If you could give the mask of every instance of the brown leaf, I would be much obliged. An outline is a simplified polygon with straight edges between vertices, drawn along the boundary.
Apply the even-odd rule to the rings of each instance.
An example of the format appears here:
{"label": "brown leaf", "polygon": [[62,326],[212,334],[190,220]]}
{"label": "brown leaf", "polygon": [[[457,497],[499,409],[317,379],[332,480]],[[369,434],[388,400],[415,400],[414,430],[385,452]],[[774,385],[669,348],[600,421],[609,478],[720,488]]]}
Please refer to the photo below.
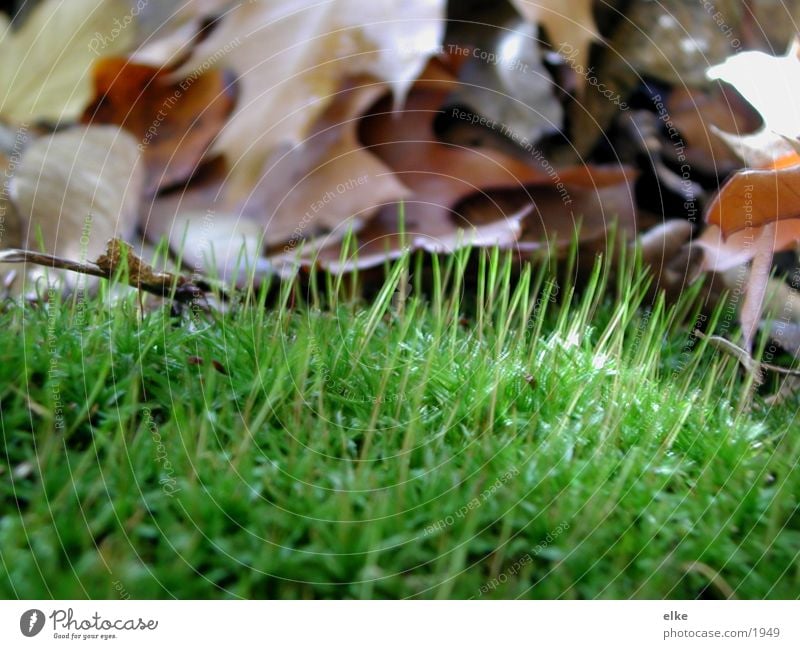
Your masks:
{"label": "brown leaf", "polygon": [[743,347],[752,352],[752,346],[760,321],[772,269],[775,241],[775,223],[765,225],[754,245],[755,250],[751,270],[747,281],[744,300],[741,309],[740,315],[743,337]]}
{"label": "brown leaf", "polygon": [[360,116],[378,99],[387,93],[387,86],[362,77],[347,82],[336,95],[331,105],[314,125],[304,143],[270,161],[264,170],[259,185],[242,208],[244,212],[265,225],[265,241],[267,248],[286,243],[293,247],[301,240],[329,233],[329,242],[343,235],[345,223],[357,230],[383,206],[408,197],[410,192],[388,166],[361,143],[358,137]]}
{"label": "brown leaf", "polygon": [[[489,148],[469,148],[440,141],[433,125],[455,84],[451,76],[439,65],[433,63],[412,90],[403,110],[393,110],[388,98],[379,102],[361,122],[361,139],[365,147],[382,161],[413,193],[400,210],[398,205],[388,205],[359,234],[359,266],[379,264],[387,257],[397,256],[407,246],[429,250],[450,250],[457,245],[514,245],[520,221],[533,203],[536,213],[524,220],[530,231],[528,241],[537,249],[550,234],[569,242],[581,217],[592,221],[593,233],[603,232],[618,214],[626,225],[635,225],[633,197],[629,183],[633,175],[626,169],[575,167],[557,171],[531,146],[526,149],[522,139],[517,144],[523,147],[517,157]],[[508,211],[495,202],[496,211],[481,209],[482,221],[473,223],[459,207],[464,199],[501,190],[514,190],[528,199]],[[338,261],[339,248],[329,246],[321,257],[323,265]],[[404,215],[405,238],[400,235],[400,212]]]}
{"label": "brown leaf", "polygon": [[355,0],[333,0],[323,3],[307,0],[290,3],[256,0],[231,5],[212,33],[197,46],[182,70],[187,73],[204,67],[209,63],[234,70],[240,78],[241,101],[215,144],[215,152],[228,156],[235,165],[225,190],[238,199],[246,197],[258,180],[260,171],[277,150],[302,142],[310,127],[325,110],[343,79],[362,74],[369,74],[389,84],[400,101],[431,55],[438,50],[443,33],[445,2],[441,0],[405,0],[401,16],[396,0],[376,0],[366,3]]}
{"label": "brown leaf", "polygon": [[[693,242],[693,246],[703,251],[703,258],[702,271],[724,272],[751,261],[755,254],[754,242],[760,239],[765,226],[754,228],[745,228],[724,238],[718,226],[712,225],[706,228],[700,237]],[[777,252],[792,249],[800,238],[800,219],[790,219],[774,223],[775,230],[773,239],[774,251]]]}
{"label": "brown leaf", "polygon": [[131,136],[115,127],[105,126],[74,127],[34,141],[24,153],[10,185],[11,197],[23,222],[23,247],[40,250],[40,235],[45,251],[67,258],[85,260],[101,253],[109,239],[117,236],[129,238],[136,229],[144,175],[135,141]]}
{"label": "brown leaf", "polygon": [[781,169],[747,170],[738,173],[725,183],[708,207],[707,222],[719,226],[724,237],[749,227],[759,227],[775,221],[800,218],[800,164]]}
{"label": "brown leaf", "polygon": [[234,106],[234,93],[222,70],[214,69],[176,81],[170,70],[134,63],[122,58],[107,58],[97,62],[93,71],[95,99],[83,114],[83,122],[91,124],[115,124],[123,127],[137,139],[139,150],[143,152],[147,175],[146,190],[150,193],[183,182],[192,175],[214,139],[223,127]]}

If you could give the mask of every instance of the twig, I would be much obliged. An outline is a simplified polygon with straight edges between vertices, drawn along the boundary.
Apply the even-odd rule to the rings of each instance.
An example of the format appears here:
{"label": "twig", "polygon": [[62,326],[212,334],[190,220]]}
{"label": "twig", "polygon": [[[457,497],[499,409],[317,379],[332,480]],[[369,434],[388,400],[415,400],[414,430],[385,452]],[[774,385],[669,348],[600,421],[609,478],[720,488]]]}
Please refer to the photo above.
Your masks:
{"label": "twig", "polygon": [[[0,251],[0,263],[31,263],[111,280],[120,268],[127,263],[128,273],[128,284],[137,289],[164,297],[169,297],[179,302],[189,302],[210,292],[212,288],[209,282],[203,279],[192,280],[182,275],[156,271],[133,253],[129,245],[118,239],[113,239],[108,242],[106,252],[94,262],[78,262],[52,255],[23,249],[12,249]],[[223,299],[227,296],[222,292]]]}
{"label": "twig", "polygon": [[766,370],[785,375],[795,377],[800,377],[800,370],[793,369],[761,362],[753,358],[748,351],[726,339],[719,336],[708,336],[699,330],[695,330],[694,335],[701,339],[706,340],[711,345],[734,356],[747,371],[754,374],[758,383],[762,383],[763,379],[761,375],[761,370]]}

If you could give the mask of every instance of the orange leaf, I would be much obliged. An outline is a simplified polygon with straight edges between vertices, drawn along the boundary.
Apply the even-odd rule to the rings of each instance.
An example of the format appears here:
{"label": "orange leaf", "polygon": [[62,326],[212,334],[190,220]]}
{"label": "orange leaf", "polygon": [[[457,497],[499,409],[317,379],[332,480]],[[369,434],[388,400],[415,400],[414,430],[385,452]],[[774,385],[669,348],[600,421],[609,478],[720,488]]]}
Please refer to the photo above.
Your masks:
{"label": "orange leaf", "polygon": [[746,170],[737,174],[724,184],[709,206],[707,216],[708,223],[719,226],[724,237],[749,227],[759,227],[775,221],[800,218],[800,164],[789,168],[758,170]]}
{"label": "orange leaf", "polygon": [[139,150],[143,153],[147,174],[146,188],[150,193],[185,181],[196,169],[211,143],[222,128],[234,105],[233,92],[222,71],[214,69],[201,74],[193,74],[183,80],[175,80],[169,70],[133,63],[123,58],[109,58],[98,61],[94,69],[95,100],[86,110],[83,117],[84,123],[121,125],[139,140]]}

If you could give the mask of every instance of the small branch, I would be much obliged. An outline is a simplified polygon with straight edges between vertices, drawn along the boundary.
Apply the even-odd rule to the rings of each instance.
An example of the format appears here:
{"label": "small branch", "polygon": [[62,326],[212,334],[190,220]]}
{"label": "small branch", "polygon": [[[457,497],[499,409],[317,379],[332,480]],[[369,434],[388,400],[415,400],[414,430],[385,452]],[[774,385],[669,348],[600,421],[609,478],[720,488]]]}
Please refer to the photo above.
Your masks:
{"label": "small branch", "polygon": [[754,374],[759,384],[762,382],[761,375],[761,370],[766,370],[787,376],[800,377],[800,370],[796,370],[766,363],[760,362],[753,358],[748,351],[726,339],[719,336],[708,336],[696,329],[694,335],[701,339],[707,340],[710,345],[731,355],[738,360],[741,365],[749,372]]}
{"label": "small branch", "polygon": [[48,254],[21,249],[12,249],[0,251],[0,263],[30,263],[57,269],[61,269],[111,280],[122,267],[127,263],[129,285],[139,290],[165,297],[170,297],[180,302],[189,302],[196,298],[204,295],[212,290],[210,283],[205,280],[192,280],[182,275],[156,271],[133,253],[129,245],[118,239],[113,239],[108,242],[106,252],[94,262],[78,262]]}

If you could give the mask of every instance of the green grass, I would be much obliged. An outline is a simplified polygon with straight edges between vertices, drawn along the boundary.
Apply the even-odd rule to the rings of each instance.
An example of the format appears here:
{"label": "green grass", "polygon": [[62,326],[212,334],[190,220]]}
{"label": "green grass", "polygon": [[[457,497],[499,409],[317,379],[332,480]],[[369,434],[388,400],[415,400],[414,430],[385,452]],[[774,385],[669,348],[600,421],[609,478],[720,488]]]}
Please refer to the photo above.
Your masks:
{"label": "green grass", "polygon": [[143,316],[133,294],[112,303],[105,283],[97,297],[6,308],[0,314],[0,486],[0,597],[71,598],[311,598],[704,598],[795,598],[799,592],[800,517],[798,513],[800,438],[793,403],[769,411],[756,397],[752,409],[744,406],[750,387],[732,360],[688,335],[696,315],[692,294],[670,310],[659,301],[643,304],[644,287],[632,267],[608,288],[599,269],[578,296],[543,273],[526,270],[513,280],[512,264],[501,255],[478,255],[475,285],[464,287],[466,253],[423,269],[419,258],[394,265],[382,291],[370,301],[358,300],[349,279],[322,278],[307,301],[295,285],[265,290],[223,315],[171,315],[167,307],[146,308]]}

